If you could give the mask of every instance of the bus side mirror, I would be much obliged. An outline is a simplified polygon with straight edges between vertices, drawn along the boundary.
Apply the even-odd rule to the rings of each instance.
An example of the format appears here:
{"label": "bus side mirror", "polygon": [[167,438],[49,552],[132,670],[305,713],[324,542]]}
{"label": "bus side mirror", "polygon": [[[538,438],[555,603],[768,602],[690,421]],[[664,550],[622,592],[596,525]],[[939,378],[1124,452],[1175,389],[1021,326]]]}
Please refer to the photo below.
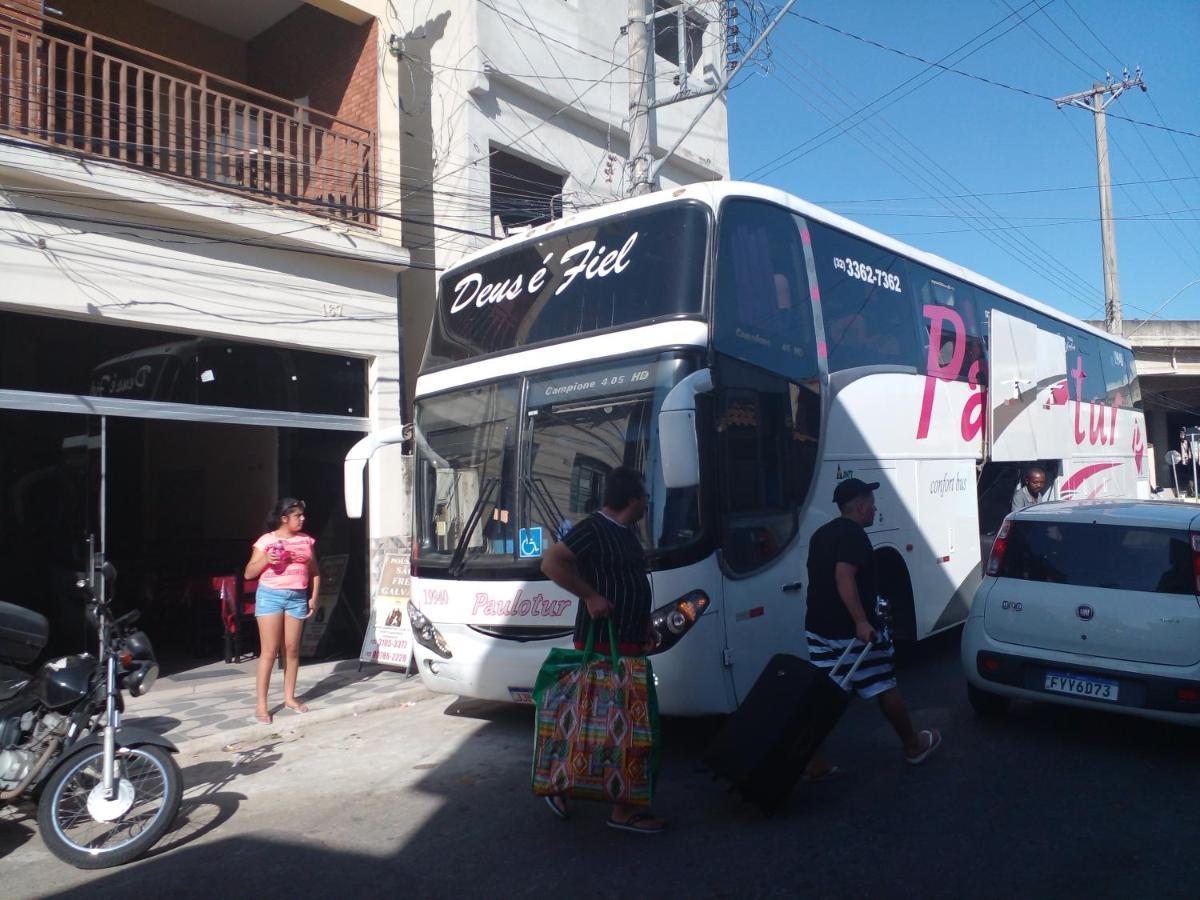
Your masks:
{"label": "bus side mirror", "polygon": [[344,461],[344,499],[347,518],[357,519],[362,517],[364,496],[364,474],[367,463],[377,450],[385,446],[402,443],[412,438],[412,425],[403,425],[384,429],[378,432],[369,434],[354,445],[347,454]]}
{"label": "bus side mirror", "polygon": [[700,484],[699,445],[696,427],[696,395],[709,392],[713,389],[711,369],[702,369],[687,376],[667,393],[658,418],[659,444],[664,486],[668,489],[694,487]]}

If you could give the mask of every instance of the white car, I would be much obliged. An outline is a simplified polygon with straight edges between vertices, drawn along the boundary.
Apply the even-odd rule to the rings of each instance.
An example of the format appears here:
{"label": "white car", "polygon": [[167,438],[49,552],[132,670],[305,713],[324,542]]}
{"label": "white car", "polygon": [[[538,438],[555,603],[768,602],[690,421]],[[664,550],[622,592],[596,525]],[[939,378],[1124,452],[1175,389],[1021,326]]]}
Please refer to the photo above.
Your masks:
{"label": "white car", "polygon": [[999,531],[962,635],[961,650],[970,701],[976,710],[984,714],[1002,712],[1010,699],[1057,703],[1200,726],[1200,507],[1188,503],[1150,500],[1036,504],[1009,516]]}

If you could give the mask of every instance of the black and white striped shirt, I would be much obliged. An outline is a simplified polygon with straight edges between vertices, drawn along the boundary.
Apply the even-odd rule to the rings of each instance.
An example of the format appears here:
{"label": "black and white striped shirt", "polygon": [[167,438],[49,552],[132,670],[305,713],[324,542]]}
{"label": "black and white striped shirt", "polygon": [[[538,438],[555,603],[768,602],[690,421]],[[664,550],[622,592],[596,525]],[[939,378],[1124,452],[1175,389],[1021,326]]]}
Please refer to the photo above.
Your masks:
{"label": "black and white striped shirt", "polygon": [[[601,512],[596,512],[581,521],[563,539],[564,545],[574,554],[581,577],[614,605],[613,618],[619,644],[641,644],[646,641],[651,605],[651,586],[646,571],[645,552],[634,530],[610,519]],[[586,640],[588,623],[593,621],[588,614],[585,603],[578,606],[574,636],[580,646]],[[601,621],[596,621],[595,644],[608,644],[607,626]]]}

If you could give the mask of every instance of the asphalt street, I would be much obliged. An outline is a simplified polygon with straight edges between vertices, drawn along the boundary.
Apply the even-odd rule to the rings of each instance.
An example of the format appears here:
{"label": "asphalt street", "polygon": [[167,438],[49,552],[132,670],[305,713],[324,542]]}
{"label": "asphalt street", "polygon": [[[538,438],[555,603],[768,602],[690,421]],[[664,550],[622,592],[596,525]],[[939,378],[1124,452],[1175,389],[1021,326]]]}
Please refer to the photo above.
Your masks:
{"label": "asphalt street", "polygon": [[925,644],[901,670],[901,685],[919,725],[942,728],[946,744],[924,767],[905,765],[896,740],[872,704],[856,700],[830,741],[831,756],[850,772],[846,780],[800,787],[783,813],[768,820],[714,783],[699,761],[717,721],[667,720],[664,768],[657,808],[673,825],[666,835],[628,835],[604,827],[605,807],[579,804],[569,822],[558,821],[529,791],[532,710],[439,697],[269,736],[181,760],[189,789],[178,827],[149,858],[116,871],[82,874],[53,860],[37,839],[30,820],[0,817],[0,881],[6,898],[54,896],[295,897],[693,896],[698,897],[1196,897],[1200,867],[1195,850],[1200,732],[1113,716],[1023,704],[997,720],[978,719],[966,702],[954,633]]}

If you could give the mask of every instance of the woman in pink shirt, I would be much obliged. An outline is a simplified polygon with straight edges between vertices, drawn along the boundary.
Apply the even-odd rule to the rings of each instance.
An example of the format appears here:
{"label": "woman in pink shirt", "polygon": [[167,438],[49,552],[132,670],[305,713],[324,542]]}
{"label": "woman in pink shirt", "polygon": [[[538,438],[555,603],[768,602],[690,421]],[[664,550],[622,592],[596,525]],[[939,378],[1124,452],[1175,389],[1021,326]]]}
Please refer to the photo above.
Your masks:
{"label": "woman in pink shirt", "polygon": [[267,725],[272,721],[268,700],[271,671],[281,643],[284,647],[285,673],[284,677],[285,707],[297,713],[308,712],[308,707],[295,698],[300,642],[304,620],[314,612],[320,580],[314,547],[316,540],[302,531],[305,519],[305,505],[302,500],[283,498],[277,504],[267,522],[268,531],[256,540],[243,576],[248,580],[258,579],[255,610],[260,634],[260,653],[257,666],[256,689],[256,719]]}

